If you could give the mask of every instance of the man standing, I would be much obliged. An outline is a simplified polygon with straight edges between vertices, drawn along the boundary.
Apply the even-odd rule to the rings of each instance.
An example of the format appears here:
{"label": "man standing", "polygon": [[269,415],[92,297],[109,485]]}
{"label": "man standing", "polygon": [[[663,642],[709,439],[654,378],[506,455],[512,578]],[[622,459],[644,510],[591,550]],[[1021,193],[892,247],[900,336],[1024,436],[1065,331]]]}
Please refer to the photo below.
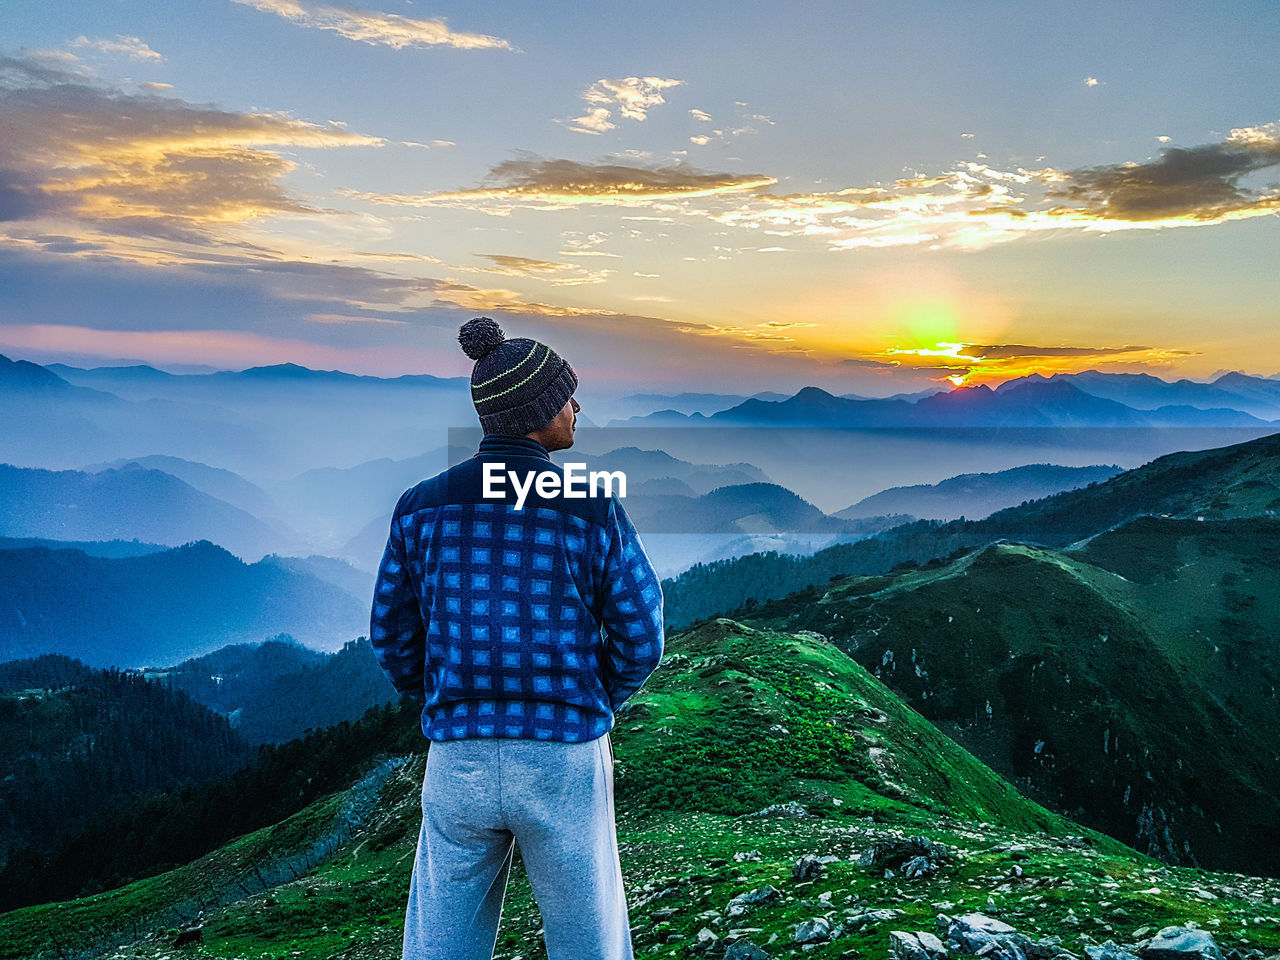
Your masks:
{"label": "man standing", "polygon": [[563,485],[527,483],[519,509],[513,483],[486,488],[485,463],[501,463],[501,476],[559,472],[548,451],[570,448],[575,438],[577,377],[571,366],[545,344],[527,338],[507,339],[494,321],[479,317],[462,326],[458,340],[475,363],[470,385],[484,435],[475,456],[405,491],[395,507],[373,599],[369,641],[396,690],[423,700],[421,727],[430,744],[422,792],[423,819],[409,893],[403,944],[404,960],[491,960],[516,842],[541,913],[549,960],[630,960],[633,956],[614,817],[612,729],[615,713],[657,667],[663,652],[663,600],[658,578],[620,501],[614,496],[565,497]]}

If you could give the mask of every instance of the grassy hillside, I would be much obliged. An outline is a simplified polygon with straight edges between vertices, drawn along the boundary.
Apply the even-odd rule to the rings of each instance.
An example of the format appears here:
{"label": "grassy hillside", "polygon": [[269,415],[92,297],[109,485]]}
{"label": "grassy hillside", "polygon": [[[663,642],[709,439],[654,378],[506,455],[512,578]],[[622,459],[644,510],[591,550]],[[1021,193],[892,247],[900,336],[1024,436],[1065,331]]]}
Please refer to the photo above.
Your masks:
{"label": "grassy hillside", "polygon": [[751,615],[757,624],[822,632],[991,765],[1049,805],[1169,861],[1280,873],[1280,735],[1276,687],[1280,639],[1274,626],[1280,613],[1274,546],[1280,539],[1280,518],[1202,521],[1145,517],[1062,550],[1007,542],[980,548],[952,561],[882,576],[847,578],[764,605]]}
{"label": "grassy hillside", "polygon": [[[1102,836],[1076,827],[1017,795],[1007,784],[943,737],[869,674],[819,637],[760,630],[722,619],[669,639],[667,657],[615,726],[618,832],[637,955],[686,957],[703,927],[723,940],[751,940],[773,956],[884,956],[890,930],[935,930],[935,914],[987,911],[1034,938],[1059,936],[1063,947],[1083,957],[1085,945],[1109,938],[1128,943],[1165,924],[1193,921],[1211,928],[1222,948],[1280,949],[1280,921],[1250,922],[1280,912],[1280,883],[1162,866]],[[191,865],[94,897],[0,915],[0,958],[35,956],[170,958],[180,925],[202,921],[202,943],[185,954],[204,957],[399,958],[404,906],[419,825],[423,754],[390,756],[360,772],[360,786],[325,797],[278,826],[254,832]],[[498,958],[544,958],[537,911],[518,852],[499,935]],[[951,857],[933,874],[913,879],[859,862],[876,843],[918,834],[941,844]],[[840,934],[806,952],[795,941],[797,926],[818,916],[840,924]],[[734,917],[726,909],[731,898],[768,884],[777,896]],[[810,815],[750,816],[766,803],[799,801]],[[795,862],[804,855],[835,858],[815,866],[813,877],[793,877]],[[280,868],[258,880],[254,869],[266,863]],[[416,712],[406,707],[401,721],[416,726]]]}

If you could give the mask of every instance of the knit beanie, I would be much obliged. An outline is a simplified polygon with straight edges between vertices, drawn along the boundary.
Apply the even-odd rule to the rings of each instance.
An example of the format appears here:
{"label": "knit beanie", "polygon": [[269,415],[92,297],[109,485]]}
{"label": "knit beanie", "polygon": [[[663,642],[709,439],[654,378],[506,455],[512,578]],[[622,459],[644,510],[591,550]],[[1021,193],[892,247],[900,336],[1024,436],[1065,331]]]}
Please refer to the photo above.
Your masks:
{"label": "knit beanie", "polygon": [[471,378],[472,397],[485,435],[523,436],[546,426],[561,410],[576,390],[578,381],[573,368],[547,345],[529,338],[506,339],[499,325],[490,318],[480,317],[469,321],[461,327],[458,338],[466,355],[476,361]]}

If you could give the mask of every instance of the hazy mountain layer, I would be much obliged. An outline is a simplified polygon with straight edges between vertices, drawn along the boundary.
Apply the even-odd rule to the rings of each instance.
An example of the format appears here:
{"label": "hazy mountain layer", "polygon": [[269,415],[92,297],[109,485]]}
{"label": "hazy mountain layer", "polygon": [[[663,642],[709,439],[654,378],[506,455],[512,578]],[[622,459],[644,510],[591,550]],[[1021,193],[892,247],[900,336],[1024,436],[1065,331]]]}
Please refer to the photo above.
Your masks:
{"label": "hazy mountain layer", "polygon": [[283,631],[316,648],[333,649],[368,630],[368,601],[354,597],[309,574],[291,571],[269,559],[248,565],[207,540],[158,553],[119,559],[92,557],[75,550],[0,550],[0,660],[55,652],[77,657],[91,665],[127,668],[174,663],[237,642],[260,641]]}

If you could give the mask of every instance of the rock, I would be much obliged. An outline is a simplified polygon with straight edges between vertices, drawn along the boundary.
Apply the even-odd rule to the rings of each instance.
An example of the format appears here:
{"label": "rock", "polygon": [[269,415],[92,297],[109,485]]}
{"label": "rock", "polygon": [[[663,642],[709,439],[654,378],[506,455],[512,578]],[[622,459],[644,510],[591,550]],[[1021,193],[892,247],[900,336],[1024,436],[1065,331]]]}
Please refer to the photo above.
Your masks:
{"label": "rock", "polygon": [[890,953],[894,960],[940,960],[948,955],[944,944],[933,934],[926,932],[917,932],[891,931],[890,936]]}
{"label": "rock", "polygon": [[744,817],[765,817],[780,816],[803,817],[814,816],[802,805],[795,801],[789,801],[782,804],[773,804],[755,812],[742,815]]}
{"label": "rock", "polygon": [[905,878],[912,879],[925,877],[937,871],[940,866],[926,857],[915,857],[903,864],[902,871]]}
{"label": "rock", "polygon": [[1201,957],[1205,960],[1223,960],[1222,953],[1210,933],[1204,930],[1183,927],[1171,926],[1162,929],[1147,941],[1139,946],[1137,953],[1144,960],[1196,960]]}
{"label": "rock", "polygon": [[1139,960],[1136,956],[1122,946],[1109,939],[1100,945],[1087,945],[1084,950],[1091,960]]}
{"label": "rock", "polygon": [[1081,960],[1069,951],[1063,946],[1059,937],[1053,936],[1032,942],[1027,949],[1028,957],[1032,960]]}
{"label": "rock", "polygon": [[829,940],[831,932],[831,924],[826,918],[818,917],[803,922],[798,925],[793,940],[798,943],[814,943]]}
{"label": "rock", "polygon": [[806,854],[798,859],[793,866],[792,875],[794,880],[812,880],[819,876],[824,870],[824,864],[816,855]]}
{"label": "rock", "polygon": [[751,907],[764,902],[775,900],[781,898],[781,892],[771,885],[765,885],[736,896],[729,901],[726,908],[727,915],[731,917],[742,915]]}
{"label": "rock", "polygon": [[899,871],[911,879],[923,878],[937,872],[941,867],[954,861],[950,851],[944,846],[921,836],[904,838],[891,838],[876,841],[858,860],[859,865],[885,871],[887,877]]}
{"label": "rock", "polygon": [[725,945],[713,931],[706,927],[702,927],[698,932],[689,948],[689,952],[693,955],[715,957],[722,956],[725,951]]}
{"label": "rock", "polygon": [[172,945],[178,947],[204,943],[202,927],[194,927],[180,930]]}
{"label": "rock", "polygon": [[947,946],[956,953],[985,956],[989,960],[1028,960],[1028,949],[1032,947],[1030,939],[1019,933],[1011,926],[999,920],[977,913],[951,918],[940,914],[938,922],[946,938]]}
{"label": "rock", "polygon": [[755,851],[739,852],[733,854],[732,859],[735,862],[759,861],[762,859],[760,851],[754,850]]}
{"label": "rock", "polygon": [[881,910],[857,910],[848,907],[844,912],[848,915],[843,924],[851,929],[865,926],[869,923],[878,923],[902,916],[903,911],[893,908]]}
{"label": "rock", "polygon": [[726,949],[724,955],[725,960],[769,960],[769,955],[761,948],[748,940],[739,940],[729,945]]}

